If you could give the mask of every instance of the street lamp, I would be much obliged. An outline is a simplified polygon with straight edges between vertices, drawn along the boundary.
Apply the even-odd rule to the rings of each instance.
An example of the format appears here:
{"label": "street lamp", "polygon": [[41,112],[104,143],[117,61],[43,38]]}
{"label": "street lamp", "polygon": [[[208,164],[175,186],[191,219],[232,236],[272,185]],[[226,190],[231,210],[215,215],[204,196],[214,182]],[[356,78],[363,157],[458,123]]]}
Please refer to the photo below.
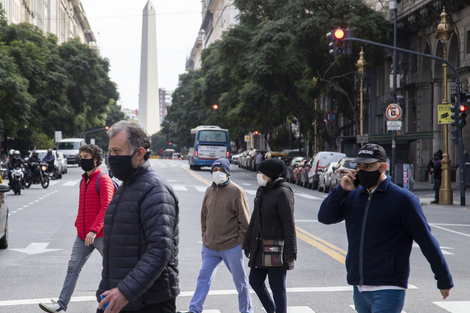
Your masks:
{"label": "street lamp", "polygon": [[[448,124],[443,124],[443,149],[442,172],[442,181],[439,193],[439,204],[453,204],[453,195],[451,187],[450,174],[450,162],[448,152]],[[443,46],[443,59],[447,60],[447,43],[454,30],[453,26],[449,21],[448,15],[445,11],[445,7],[443,7],[443,11],[440,15],[441,21],[437,28],[437,33]],[[443,63],[443,96],[442,105],[448,105],[447,94],[447,64]]]}
{"label": "street lamp", "polygon": [[[356,66],[360,75],[360,134],[362,137],[363,133],[363,122],[364,118],[363,113],[363,82],[365,70],[367,63],[364,57],[365,53],[364,54],[363,48],[361,48],[361,52],[359,54],[359,59],[356,64]],[[363,143],[361,138],[361,147]]]}

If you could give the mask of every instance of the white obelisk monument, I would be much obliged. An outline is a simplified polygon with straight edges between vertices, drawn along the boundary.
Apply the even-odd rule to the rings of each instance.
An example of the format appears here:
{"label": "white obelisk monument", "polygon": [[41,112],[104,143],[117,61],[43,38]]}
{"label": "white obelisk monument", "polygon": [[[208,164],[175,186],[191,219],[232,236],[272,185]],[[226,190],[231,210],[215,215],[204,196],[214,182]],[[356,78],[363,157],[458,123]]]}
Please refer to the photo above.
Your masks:
{"label": "white obelisk monument", "polygon": [[157,53],[156,13],[155,7],[150,0],[149,0],[144,8],[143,13],[142,33],[141,56],[140,86],[139,99],[139,108],[138,119],[139,123],[149,135],[153,135],[159,131],[161,127],[160,114],[158,78]]}

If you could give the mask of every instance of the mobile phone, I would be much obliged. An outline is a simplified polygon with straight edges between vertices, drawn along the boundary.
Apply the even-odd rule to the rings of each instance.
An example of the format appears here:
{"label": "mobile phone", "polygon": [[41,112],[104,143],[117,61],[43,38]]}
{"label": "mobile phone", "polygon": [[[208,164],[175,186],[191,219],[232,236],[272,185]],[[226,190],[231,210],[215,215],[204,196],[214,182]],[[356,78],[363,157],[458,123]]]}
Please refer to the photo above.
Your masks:
{"label": "mobile phone", "polygon": [[[105,311],[109,303],[108,301],[107,303],[103,305],[102,310]],[[103,295],[101,295],[101,299],[104,299],[106,297]]]}
{"label": "mobile phone", "polygon": [[360,184],[359,176],[356,172],[356,179],[352,182],[354,182],[355,188],[358,188]]}

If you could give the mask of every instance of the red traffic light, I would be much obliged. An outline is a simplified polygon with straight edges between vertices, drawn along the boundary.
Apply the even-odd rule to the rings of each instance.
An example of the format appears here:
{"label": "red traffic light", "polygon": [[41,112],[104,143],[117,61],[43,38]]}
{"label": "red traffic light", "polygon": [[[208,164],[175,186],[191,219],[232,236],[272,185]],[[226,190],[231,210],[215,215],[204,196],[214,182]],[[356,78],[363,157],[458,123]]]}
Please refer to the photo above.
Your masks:
{"label": "red traffic light", "polygon": [[215,104],[211,107],[215,110],[219,109],[218,108],[218,105],[216,104]]}
{"label": "red traffic light", "polygon": [[172,142],[169,142],[170,147],[172,144]]}
{"label": "red traffic light", "polygon": [[109,126],[105,126],[105,130],[109,130]]}
{"label": "red traffic light", "polygon": [[345,33],[343,29],[339,28],[334,31],[334,37],[338,40],[343,39],[345,37]]}
{"label": "red traffic light", "polygon": [[459,108],[459,110],[461,113],[466,111],[467,109],[468,108],[464,105],[460,105]]}
{"label": "red traffic light", "polygon": [[257,131],[254,132],[255,135],[259,135],[259,132]]}

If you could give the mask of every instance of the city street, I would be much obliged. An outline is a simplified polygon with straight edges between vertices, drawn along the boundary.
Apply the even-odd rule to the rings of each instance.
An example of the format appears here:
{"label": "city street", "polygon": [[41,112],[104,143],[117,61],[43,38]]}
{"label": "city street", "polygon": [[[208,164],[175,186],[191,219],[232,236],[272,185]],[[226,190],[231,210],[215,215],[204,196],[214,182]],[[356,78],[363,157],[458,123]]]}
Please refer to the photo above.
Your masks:
{"label": "city street", "polygon": [[[8,192],[7,201],[10,209],[9,224],[9,248],[0,252],[0,313],[42,312],[37,303],[57,299],[65,276],[72,245],[76,235],[74,224],[78,205],[79,184],[82,172],[79,167],[69,167],[68,174],[63,175],[63,179],[52,181],[46,190],[35,184],[18,196]],[[295,213],[298,241],[298,255],[294,270],[287,272],[288,313],[353,313],[352,287],[347,284],[344,264],[347,245],[344,223],[329,226],[317,223],[317,212],[326,194],[290,184],[295,194]],[[443,301],[429,265],[417,245],[413,249],[411,257],[411,273],[404,312],[455,313],[470,313],[470,279],[469,270],[470,250],[468,246],[470,234],[470,207],[425,205],[424,210],[433,232],[440,244],[449,265],[455,284],[447,300]],[[151,160],[152,167],[172,185],[180,201],[180,227],[179,264],[181,293],[177,300],[177,310],[187,311],[201,264],[201,253],[200,209],[204,193],[211,180],[208,167],[198,171],[191,171],[186,160]],[[101,258],[98,252],[94,252],[83,269],[67,313],[96,312],[95,291],[99,283],[101,274]],[[205,305],[205,313],[238,313],[237,295],[231,276],[225,266],[221,263]],[[257,188],[256,173],[244,170],[232,165],[232,180],[245,189],[252,211],[254,196]],[[252,293],[255,312],[264,312],[256,295]],[[421,198],[433,198],[433,191],[421,191],[416,194]]]}

